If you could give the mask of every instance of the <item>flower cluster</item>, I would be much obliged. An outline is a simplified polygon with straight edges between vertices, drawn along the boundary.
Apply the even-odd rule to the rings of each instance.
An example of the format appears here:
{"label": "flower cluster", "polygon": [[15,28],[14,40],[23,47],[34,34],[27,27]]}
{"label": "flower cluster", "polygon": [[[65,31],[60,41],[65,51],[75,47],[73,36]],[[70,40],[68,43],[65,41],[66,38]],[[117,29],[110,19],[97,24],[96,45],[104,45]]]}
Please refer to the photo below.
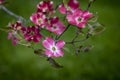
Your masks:
{"label": "flower cluster", "polygon": [[76,0],[69,0],[68,4],[67,5],[66,7],[64,4],[62,4],[59,6],[59,10],[62,14],[66,14],[66,18],[70,24],[74,25],[80,28],[84,28],[86,24],[88,19],[91,17],[92,17],[92,13],[91,13],[88,11],[87,10],[83,11],[83,10],[79,8],[79,2]]}
{"label": "flower cluster", "polygon": [[[30,16],[30,20],[33,22],[34,26],[23,26],[21,22],[19,21],[18,21],[14,24],[9,23],[9,28],[11,28],[11,30],[10,30],[8,35],[8,39],[11,39],[13,44],[14,45],[15,45],[20,42],[21,42],[22,38],[23,39],[28,43],[29,42],[32,42],[39,43],[43,36],[41,33],[41,30],[44,29],[48,30],[50,32],[55,34],[56,35],[61,35],[65,29],[66,28],[64,24],[63,25],[63,21],[62,23],[57,16],[53,16],[52,18],[51,14],[52,16],[55,12],[55,10],[53,8],[53,2],[51,1],[42,1],[37,5],[37,9],[35,13],[34,13]],[[61,40],[57,41],[54,41],[51,37],[50,39],[50,35],[45,37],[48,37],[44,40],[43,41],[43,45],[46,49],[45,52],[46,56],[51,57],[58,57],[63,56],[62,46],[63,47],[65,43],[65,42]]]}
{"label": "flower cluster", "polygon": [[[0,5],[1,9],[18,19],[18,20],[15,24],[11,23],[10,22],[7,29],[8,33],[8,39],[12,40],[12,43],[13,45],[20,44],[28,47],[28,43],[30,48],[34,49],[34,53],[41,55],[48,58],[49,62],[53,64],[53,65],[57,67],[61,67],[53,60],[53,57],[60,57],[64,55],[63,46],[64,48],[65,44],[72,44],[76,52],[74,53],[78,54],[80,51],[84,51],[85,52],[92,48],[91,47],[90,44],[88,47],[84,47],[81,45],[76,45],[76,43],[87,40],[90,36],[95,31],[95,27],[98,25],[97,20],[98,19],[93,19],[93,13],[89,12],[88,8],[90,7],[91,3],[90,1],[89,3],[86,10],[82,10],[80,7],[78,0],[69,0],[65,2],[64,1],[66,0],[63,0],[62,4],[56,6],[58,7],[54,8],[53,7],[53,1],[49,0],[46,1],[44,0],[38,3],[36,7],[37,8],[35,12],[30,16],[30,19],[32,23],[32,25],[25,25],[23,20],[24,18],[15,14],[2,5],[2,4],[4,1],[5,0],[0,0]],[[64,41],[59,39],[68,29],[71,26],[76,26],[76,31],[72,33],[76,34],[74,35],[76,36],[72,38],[69,34],[69,36],[71,39],[71,41],[67,42]],[[65,18],[66,21],[64,21],[65,23],[63,23],[58,15],[56,17],[55,14],[57,10],[57,8],[60,13],[66,15],[61,18]],[[37,44],[38,43],[41,42],[43,49],[39,48],[40,49],[35,49],[33,44]],[[85,39],[79,39],[79,35],[80,35],[83,34],[85,35]],[[86,27],[88,27],[85,29],[88,29],[87,32],[83,32],[82,30]],[[92,24],[88,22],[90,22],[91,19]],[[65,25],[66,22],[67,25]],[[46,32],[46,33],[43,32],[47,31]],[[93,0],[89,0],[91,1]]]}
{"label": "flower cluster", "polygon": [[59,35],[65,30],[65,25],[60,21],[58,17],[55,16],[53,17],[50,16],[52,15],[56,12],[55,11],[53,8],[53,2],[51,1],[45,2],[47,1],[42,1],[37,5],[37,9],[36,13],[33,13],[31,17],[30,18],[30,19],[33,23],[41,28],[47,27],[46,28],[47,30],[56,34]]}

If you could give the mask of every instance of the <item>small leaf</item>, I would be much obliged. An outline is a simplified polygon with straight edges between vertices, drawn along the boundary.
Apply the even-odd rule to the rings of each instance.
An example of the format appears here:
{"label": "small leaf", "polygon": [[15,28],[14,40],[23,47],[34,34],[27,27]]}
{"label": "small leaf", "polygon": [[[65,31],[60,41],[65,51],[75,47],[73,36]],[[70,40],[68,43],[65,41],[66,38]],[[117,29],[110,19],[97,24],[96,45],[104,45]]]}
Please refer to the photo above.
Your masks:
{"label": "small leaf", "polygon": [[103,32],[105,29],[104,27],[99,27],[95,29],[94,28],[92,35],[97,35]]}
{"label": "small leaf", "polygon": [[98,16],[96,15],[93,16],[93,17],[88,20],[88,22],[96,22],[98,20]]}
{"label": "small leaf", "polygon": [[55,68],[63,68],[63,66],[59,65],[53,58],[49,57],[47,60],[47,62],[48,60],[52,67],[53,66]]}

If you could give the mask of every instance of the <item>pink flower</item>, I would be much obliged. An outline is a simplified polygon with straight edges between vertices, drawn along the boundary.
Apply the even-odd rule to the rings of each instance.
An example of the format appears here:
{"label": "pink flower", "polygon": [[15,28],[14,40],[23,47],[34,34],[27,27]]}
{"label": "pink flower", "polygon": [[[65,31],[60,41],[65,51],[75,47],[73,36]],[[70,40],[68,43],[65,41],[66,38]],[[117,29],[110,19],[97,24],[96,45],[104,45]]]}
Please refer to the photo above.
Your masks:
{"label": "pink flower", "polygon": [[11,39],[12,40],[12,44],[15,45],[17,44],[19,40],[20,40],[18,35],[21,31],[22,26],[23,27],[20,21],[18,21],[14,24],[9,23],[11,24],[9,24],[10,30],[8,34],[8,39]]}
{"label": "pink flower", "polygon": [[30,41],[39,42],[42,37],[42,36],[39,32],[39,28],[36,26],[29,26],[29,27],[22,29],[24,30],[23,33],[24,31],[24,36],[25,40]]}
{"label": "pink flower", "polygon": [[70,12],[74,12],[74,10],[78,9],[79,5],[79,2],[76,0],[69,0],[68,4],[67,5],[66,7],[64,4],[59,5],[59,8],[58,8],[61,13],[64,14],[68,13],[68,12],[72,13]]}
{"label": "pink flower", "polygon": [[37,12],[43,13],[47,14],[45,13],[54,13],[53,7],[53,3],[54,2],[50,1],[45,2],[47,1],[41,1],[37,6],[38,10],[37,8]]}
{"label": "pink flower", "polygon": [[42,29],[44,27],[47,21],[47,19],[45,15],[41,13],[33,13],[31,17],[30,18],[31,21],[38,26],[40,26]]}
{"label": "pink flower", "polygon": [[64,47],[65,43],[63,40],[60,40],[56,42],[52,39],[53,38],[48,37],[42,42],[44,43],[42,43],[45,48],[46,48],[45,53],[48,57],[58,57],[63,56],[64,52],[63,54],[62,48]]}
{"label": "pink flower", "polygon": [[50,19],[50,23],[48,24],[47,29],[48,30],[58,35],[63,34],[61,33],[65,30],[65,26],[61,21],[60,22],[58,17],[57,17],[52,18]]}
{"label": "pink flower", "polygon": [[11,39],[12,40],[12,44],[15,45],[18,43],[19,39],[16,35],[16,33],[12,34],[14,33],[10,32],[8,34],[8,39]]}
{"label": "pink flower", "polygon": [[88,11],[83,11],[80,9],[76,9],[73,14],[71,13],[66,15],[68,16],[66,17],[68,21],[70,24],[78,26],[80,28],[84,28],[86,24],[88,19],[92,16],[92,15],[93,14]]}

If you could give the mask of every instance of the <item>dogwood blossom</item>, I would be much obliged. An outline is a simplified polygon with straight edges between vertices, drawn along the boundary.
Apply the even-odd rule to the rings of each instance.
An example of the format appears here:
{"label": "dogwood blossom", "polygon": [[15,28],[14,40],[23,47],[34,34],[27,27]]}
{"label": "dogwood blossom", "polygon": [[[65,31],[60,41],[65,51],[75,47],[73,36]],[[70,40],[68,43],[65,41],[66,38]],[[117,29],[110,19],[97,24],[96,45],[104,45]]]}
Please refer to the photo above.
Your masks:
{"label": "dogwood blossom", "polygon": [[59,5],[59,9],[58,7],[59,11],[63,14],[67,14],[65,13],[71,12],[69,13],[76,11],[74,10],[78,9],[79,5],[79,2],[76,0],[69,0],[69,1],[66,7],[64,4]]}
{"label": "dogwood blossom", "polygon": [[50,14],[54,13],[53,4],[53,2],[51,1],[41,1],[37,6],[37,12],[43,13],[48,15],[50,12]]}
{"label": "dogwood blossom", "polygon": [[51,57],[58,57],[63,56],[64,53],[62,49],[64,47],[65,43],[63,40],[60,40],[56,42],[51,38],[49,37],[47,37],[42,43],[45,48],[46,48],[45,53],[46,56]]}
{"label": "dogwood blossom", "polygon": [[60,21],[58,17],[54,17],[50,19],[50,23],[47,24],[49,25],[45,28],[48,30],[58,35],[62,34],[62,33],[65,29],[65,25]]}
{"label": "dogwood blossom", "polygon": [[20,40],[18,34],[19,33],[20,33],[23,26],[22,25],[20,21],[18,21],[14,24],[11,24],[11,23],[8,25],[10,30],[8,33],[8,39],[11,39],[12,40],[12,44],[15,45],[16,45],[19,40]]}
{"label": "dogwood blossom", "polygon": [[24,31],[24,37],[26,41],[31,42],[29,41],[39,42],[42,37],[42,36],[39,31],[39,27],[37,26],[28,26],[30,27],[25,27],[23,33]]}
{"label": "dogwood blossom", "polygon": [[87,11],[82,11],[81,9],[77,9],[73,12],[75,13],[71,13],[67,14],[66,19],[67,17],[68,22],[73,25],[75,25],[80,28],[84,28],[86,24],[88,19],[91,17],[92,17],[92,13],[90,13],[90,12],[86,10]]}
{"label": "dogwood blossom", "polygon": [[31,17],[30,18],[31,21],[36,25],[42,27],[40,28],[44,28],[45,24],[46,26],[47,19],[45,15],[41,13],[33,13]]}

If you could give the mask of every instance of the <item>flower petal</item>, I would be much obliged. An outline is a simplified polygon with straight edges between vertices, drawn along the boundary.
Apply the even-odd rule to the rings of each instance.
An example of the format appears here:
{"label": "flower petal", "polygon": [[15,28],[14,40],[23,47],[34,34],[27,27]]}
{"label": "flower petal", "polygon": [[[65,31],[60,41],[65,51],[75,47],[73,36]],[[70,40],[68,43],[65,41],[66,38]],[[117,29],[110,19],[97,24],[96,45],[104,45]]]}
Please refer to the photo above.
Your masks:
{"label": "flower petal", "polygon": [[54,57],[60,57],[64,55],[64,52],[62,50],[58,50],[55,54],[54,52]]}
{"label": "flower petal", "polygon": [[83,17],[86,19],[90,18],[90,16],[91,18],[93,14],[88,11],[84,11],[83,13]]}
{"label": "flower petal", "polygon": [[78,0],[69,0],[69,3],[68,4],[70,8],[74,10],[78,8],[79,7],[79,3]]}
{"label": "flower petal", "polygon": [[59,49],[63,47],[65,44],[66,43],[62,40],[59,40],[56,44],[56,45]]}
{"label": "flower petal", "polygon": [[65,4],[61,4],[61,6],[60,4],[58,10],[61,12],[59,13],[66,14],[67,10],[64,5]]}
{"label": "flower petal", "polygon": [[46,40],[45,39],[42,43],[43,45],[46,49],[50,49],[50,43]]}
{"label": "flower petal", "polygon": [[45,55],[49,56],[47,57],[52,57],[53,55],[53,53],[49,50],[45,50]]}

